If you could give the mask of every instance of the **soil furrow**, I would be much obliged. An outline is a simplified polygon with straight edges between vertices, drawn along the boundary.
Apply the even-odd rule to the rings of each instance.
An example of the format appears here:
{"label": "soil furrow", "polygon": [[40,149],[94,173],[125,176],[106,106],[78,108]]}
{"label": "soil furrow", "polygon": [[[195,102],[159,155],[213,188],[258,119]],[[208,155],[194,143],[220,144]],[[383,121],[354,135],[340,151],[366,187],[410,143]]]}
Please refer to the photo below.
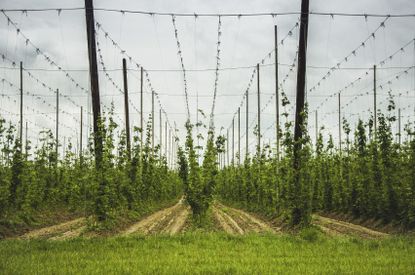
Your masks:
{"label": "soil furrow", "polygon": [[19,237],[21,239],[26,239],[45,238],[45,239],[49,238],[53,239],[55,237],[61,236],[63,235],[68,236],[67,238],[79,236],[83,231],[78,229],[85,228],[86,220],[85,218],[80,218],[52,226],[47,227],[31,231]]}
{"label": "soil furrow", "polygon": [[78,228],[73,230],[64,232],[64,233],[50,238],[50,240],[64,240],[73,238],[78,237],[86,230],[86,226],[82,226]]}
{"label": "soil furrow", "polygon": [[314,224],[320,227],[324,231],[329,234],[359,236],[359,237],[372,239],[385,237],[389,235],[388,234],[381,232],[376,231],[362,226],[329,218],[323,217],[315,214],[313,221]]}
{"label": "soil furrow", "polygon": [[236,213],[240,215],[242,219],[243,219],[250,223],[253,227],[257,228],[261,231],[270,232],[274,232],[275,234],[275,229],[273,228],[269,225],[266,222],[262,221],[246,212],[243,211],[239,209],[231,208],[231,211]]}
{"label": "soil furrow", "polygon": [[169,233],[167,234],[173,235],[178,233],[183,229],[187,219],[189,215],[189,210],[188,208],[183,206],[183,207],[179,213],[174,217],[171,219],[169,223],[164,230],[164,232]]}
{"label": "soil furrow", "polygon": [[173,209],[172,209],[172,210],[158,222],[148,231],[144,233],[149,234],[154,234],[167,233],[167,228],[176,221],[180,213],[183,209],[184,207],[182,203]]}
{"label": "soil furrow", "polygon": [[215,218],[218,221],[219,225],[226,233],[234,235],[238,233],[229,225],[227,221],[224,217],[221,211],[215,207],[213,207],[213,210]]}
{"label": "soil furrow", "polygon": [[156,212],[149,216],[139,221],[128,228],[121,235],[127,235],[136,233],[147,234],[153,234],[162,233],[175,234],[179,232],[183,227],[186,221],[188,214],[188,210],[184,203],[183,197],[180,201],[173,206]]}
{"label": "soil furrow", "polygon": [[161,220],[159,219],[164,219],[166,215],[179,205],[181,203],[181,199],[177,204],[168,208],[158,211],[139,221],[128,228],[121,233],[123,235],[128,235],[138,231],[149,231],[148,229],[153,227]]}
{"label": "soil furrow", "polygon": [[227,223],[231,227],[239,234],[244,234],[252,232],[259,233],[269,232],[273,233],[277,232],[272,227],[265,222],[239,209],[232,208],[221,204],[216,202],[214,208],[218,214],[215,216],[218,220],[222,215],[224,222],[219,221],[219,223],[224,230],[227,231],[224,227],[224,223]]}
{"label": "soil furrow", "polygon": [[220,210],[224,218],[226,219],[228,224],[239,234],[243,235],[244,233],[244,231],[232,217],[221,209]]}

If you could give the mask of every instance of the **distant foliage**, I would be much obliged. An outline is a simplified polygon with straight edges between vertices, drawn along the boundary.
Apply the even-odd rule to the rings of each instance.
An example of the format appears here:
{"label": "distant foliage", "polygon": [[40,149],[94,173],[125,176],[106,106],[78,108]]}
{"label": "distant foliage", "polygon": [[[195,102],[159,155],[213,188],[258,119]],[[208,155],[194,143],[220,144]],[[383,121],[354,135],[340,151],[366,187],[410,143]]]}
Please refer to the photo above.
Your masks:
{"label": "distant foliage", "polygon": [[111,111],[101,123],[101,132],[104,142],[101,169],[95,167],[93,144],[91,139],[89,143],[88,151],[81,154],[74,154],[70,143],[63,159],[57,158],[56,141],[51,131],[41,132],[38,146],[33,151],[29,144],[22,150],[20,141],[17,137],[15,127],[0,119],[0,146],[1,150],[0,173],[0,221],[5,221],[12,215],[18,215],[24,219],[29,220],[33,213],[45,208],[64,207],[94,217],[96,221],[105,225],[111,224],[117,215],[124,214],[128,211],[139,211],[151,204],[155,204],[174,199],[178,197],[182,191],[182,186],[178,173],[168,168],[165,156],[160,157],[158,145],[152,150],[151,139],[151,124],[147,125],[147,137],[143,142],[139,138],[142,129],[134,128],[131,157],[126,149],[125,131],[117,132],[119,126],[112,119],[113,115]]}
{"label": "distant foliage", "polygon": [[[293,151],[294,145],[291,122],[287,121],[284,130],[281,134],[283,150],[279,161],[271,148],[266,147],[251,157],[247,157],[241,165],[231,164],[219,172],[217,184],[218,193],[223,201],[241,206],[247,209],[268,215],[285,217],[293,225],[308,225],[313,211],[348,213],[356,217],[380,219],[387,223],[392,222],[410,228],[415,228],[415,131],[408,126],[406,130],[407,139],[401,144],[395,143],[391,128],[396,118],[390,114],[394,107],[392,100],[387,114],[377,113],[377,130],[375,134],[373,119],[369,120],[366,124],[360,119],[354,131],[354,137],[350,137],[351,130],[348,121],[343,118],[343,130],[346,135],[345,143],[341,152],[334,147],[333,140],[330,135],[327,144],[323,142],[323,128],[320,132],[317,142],[312,148],[308,135],[303,136],[301,154],[301,166],[298,172],[293,169]],[[299,172],[299,183],[294,179]]]}

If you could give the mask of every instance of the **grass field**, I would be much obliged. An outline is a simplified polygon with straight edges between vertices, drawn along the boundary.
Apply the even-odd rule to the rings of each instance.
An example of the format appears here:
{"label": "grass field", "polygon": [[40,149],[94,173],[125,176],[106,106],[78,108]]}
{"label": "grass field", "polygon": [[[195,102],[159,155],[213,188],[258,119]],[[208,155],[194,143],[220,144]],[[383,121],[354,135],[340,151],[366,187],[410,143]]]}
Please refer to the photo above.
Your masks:
{"label": "grass field", "polygon": [[106,274],[110,273],[129,274],[278,274],[415,274],[415,239],[407,237],[397,237],[380,240],[366,240],[340,237],[330,238],[308,232],[301,236],[281,235],[262,235],[232,236],[221,233],[189,233],[175,236],[119,237],[88,239],[77,239],[62,241],[35,240],[31,241],[7,240],[0,242],[0,274]]}

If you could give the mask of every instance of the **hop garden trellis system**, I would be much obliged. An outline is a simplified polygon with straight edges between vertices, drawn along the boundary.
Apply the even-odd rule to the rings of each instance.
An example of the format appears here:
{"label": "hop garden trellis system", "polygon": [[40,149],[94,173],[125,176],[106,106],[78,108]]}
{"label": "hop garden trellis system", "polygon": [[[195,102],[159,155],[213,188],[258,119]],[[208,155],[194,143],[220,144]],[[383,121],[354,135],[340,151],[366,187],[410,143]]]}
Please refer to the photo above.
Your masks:
{"label": "hop garden trellis system", "polygon": [[[155,17],[170,17],[180,67],[169,71],[181,73],[185,111],[186,121],[192,122],[190,99],[210,96],[212,100],[209,116],[208,129],[220,136],[215,119],[223,115],[231,115],[230,126],[225,128],[226,138],[222,149],[216,148],[218,167],[223,171],[218,173],[218,181],[224,200],[234,201],[225,184],[242,184],[244,175],[239,174],[240,182],[227,182],[226,177],[233,173],[242,173],[242,167],[247,166],[251,169],[263,169],[261,162],[271,162],[272,157],[262,159],[267,150],[272,150],[277,163],[284,162],[284,158],[292,157],[295,170],[302,170],[303,153],[301,148],[307,148],[309,142],[306,113],[315,113],[315,132],[314,145],[317,151],[323,141],[318,124],[334,117],[336,122],[332,124],[330,131],[338,130],[339,170],[343,171],[342,153],[350,150],[349,130],[348,122],[355,114],[346,112],[347,108],[359,100],[372,96],[373,107],[363,111],[373,115],[370,137],[374,141],[378,135],[378,112],[382,127],[390,127],[395,121],[382,115],[379,108],[390,101],[388,96],[380,102],[376,97],[387,96],[385,92],[394,93],[393,85],[409,77],[414,70],[415,60],[412,66],[385,66],[396,57],[415,50],[415,38],[394,49],[372,67],[343,67],[351,61],[358,58],[369,44],[375,42],[380,32],[386,28],[389,22],[397,18],[411,20],[415,19],[415,14],[386,14],[326,12],[308,12],[308,1],[303,1],[302,12],[220,14],[188,13],[166,13],[98,8],[94,8],[91,0],[86,0],[84,8],[6,9],[1,10],[9,26],[15,29],[17,37],[22,37],[25,45],[32,48],[32,53],[43,58],[52,69],[25,68],[23,63],[9,56],[7,51],[1,55],[5,70],[19,70],[19,85],[13,81],[13,77],[3,76],[1,81],[3,86],[2,98],[19,104],[20,111],[16,113],[2,108],[3,115],[19,116],[19,143],[23,152],[23,123],[50,130],[27,117],[26,110],[55,123],[55,161],[62,160],[76,148],[75,154],[83,158],[83,135],[91,130],[83,117],[85,109],[88,118],[93,115],[93,128],[94,154],[97,169],[101,169],[101,162],[105,162],[105,148],[108,144],[103,135],[105,116],[100,107],[106,110],[122,129],[116,138],[129,161],[134,161],[134,148],[138,143],[142,151],[145,146],[145,131],[150,138],[151,154],[158,152],[160,164],[164,162],[173,172],[177,167],[176,159],[179,149],[186,146],[179,143],[179,132],[176,127],[176,122],[170,118],[175,112],[170,112],[162,104],[162,97],[169,95],[157,91],[150,77],[152,73],[169,70],[147,69],[122,47],[102,23],[94,20],[94,12],[126,14]],[[89,64],[90,84],[88,89],[73,75],[73,71],[59,64],[48,51],[39,47],[19,24],[9,15],[18,12],[26,16],[40,12],[67,13],[80,10],[85,11]],[[264,57],[250,66],[223,66],[223,38],[226,34],[223,24],[226,18],[242,19],[246,17],[296,17],[295,23],[279,41],[281,30],[274,26],[274,46]],[[330,66],[306,66],[308,16],[318,18],[358,17],[367,20],[371,18],[382,19],[375,29],[368,30],[368,36]],[[212,17],[217,20],[215,68],[187,68],[181,31],[177,23],[181,19],[190,17],[195,19]],[[251,69],[252,73],[247,77],[248,86],[239,94],[242,98],[234,113],[216,113],[216,106],[219,99],[237,95],[223,94],[220,86],[221,72]],[[81,93],[78,97],[92,97],[92,112],[62,88],[48,82],[37,73],[44,70],[60,72],[74,89]],[[213,94],[192,96],[189,74],[193,72],[214,72]],[[331,89],[330,94],[321,96],[314,94],[325,86],[333,76],[340,72],[361,71],[366,72],[338,89]],[[101,103],[104,96],[99,92],[103,81],[108,82],[116,93],[110,96],[124,96],[124,110],[116,113],[112,107]],[[406,129],[410,129],[414,116],[411,112],[414,104],[398,105],[397,134],[400,146],[403,142],[402,118],[408,117]],[[286,86],[294,74],[297,68],[297,86],[295,121],[294,127],[289,124],[295,106],[288,108],[289,97]],[[103,49],[104,41],[112,46],[121,56],[119,69],[110,69],[106,64],[106,57]],[[300,41],[292,57],[292,62],[284,63],[278,59],[287,49],[286,41],[294,38]],[[274,68],[273,91],[263,91],[262,69]],[[310,69],[328,70],[309,87],[305,72]],[[28,96],[46,107],[53,108],[53,112],[47,113],[28,106],[24,101]],[[77,144],[60,155],[58,150],[62,138],[75,138]],[[39,94],[26,87],[24,73],[32,81],[47,91],[50,95]],[[368,79],[373,84],[357,90],[350,101],[343,101],[347,91],[356,90],[356,86]],[[151,110],[146,128],[145,124],[144,98],[151,94]],[[324,113],[319,110],[336,98],[336,110]],[[396,99],[413,96],[414,91],[408,90],[390,95]],[[13,94],[3,92],[5,86],[19,91],[20,100],[12,100]],[[134,93],[135,88],[128,84],[138,71],[139,92]],[[376,79],[376,72],[399,69],[396,73]],[[313,99],[323,98],[315,108],[303,107]],[[269,126],[264,127],[264,118],[267,114],[274,116]],[[62,102],[77,108],[76,112],[70,112],[62,106]],[[139,123],[130,123],[131,115],[140,115]],[[252,103],[256,103],[256,111],[250,121],[250,111]],[[135,93],[140,95],[139,106],[131,97]],[[56,104],[46,102],[45,97],[56,97]],[[286,198],[287,205],[292,200],[310,199],[305,197]],[[407,141],[413,140],[413,131],[407,130]],[[260,206],[247,199],[245,207]],[[293,143],[288,145],[288,138],[294,129]],[[138,128],[138,140],[134,140],[134,125]],[[267,145],[266,134],[273,129],[273,133]],[[399,154],[412,147],[408,142],[405,149],[399,149]],[[122,85],[118,84],[116,74],[122,77]],[[37,134],[34,129],[26,127],[26,136],[28,131]],[[277,164],[277,171],[288,167]],[[63,135],[62,127],[72,135]],[[159,131],[155,129],[157,115]],[[264,105],[262,96],[268,96]],[[361,126],[360,120],[355,122],[357,127]],[[240,144],[245,137],[245,147]],[[335,156],[325,156],[332,161]],[[317,112],[323,118],[318,121]],[[119,150],[112,145],[112,151]],[[292,152],[286,151],[292,145]],[[200,121],[193,122],[199,127]],[[26,139],[26,148],[30,142]],[[271,112],[266,111],[275,106]],[[330,136],[329,145],[333,142]]]}

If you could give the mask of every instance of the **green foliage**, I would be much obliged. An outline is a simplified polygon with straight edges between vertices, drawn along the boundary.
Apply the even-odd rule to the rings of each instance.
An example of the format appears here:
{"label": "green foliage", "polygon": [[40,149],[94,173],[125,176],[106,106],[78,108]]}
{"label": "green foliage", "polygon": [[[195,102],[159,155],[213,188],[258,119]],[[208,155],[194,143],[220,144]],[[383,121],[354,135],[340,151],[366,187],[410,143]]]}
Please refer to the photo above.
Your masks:
{"label": "green foliage", "polygon": [[185,149],[179,149],[178,157],[179,167],[179,173],[184,185],[185,197],[192,210],[194,224],[202,226],[205,222],[208,209],[212,202],[216,184],[216,177],[218,170],[217,155],[223,151],[224,138],[220,135],[215,142],[214,137],[214,133],[212,129],[209,130],[202,166],[199,165],[192,135],[192,129],[193,127],[188,120],[186,124],[187,133],[185,145]]}
{"label": "green foliage", "polygon": [[[218,195],[224,202],[245,208],[249,210],[271,216],[280,216],[292,225],[301,227],[309,226],[312,211],[347,213],[366,219],[375,218],[387,223],[391,222],[407,228],[415,228],[415,131],[410,126],[406,127],[407,140],[400,144],[395,143],[392,132],[392,124],[396,119],[391,113],[395,107],[392,100],[388,108],[388,114],[377,113],[377,128],[375,132],[373,118],[366,125],[360,119],[352,137],[352,130],[347,120],[343,119],[343,129],[346,137],[342,152],[335,148],[333,139],[330,134],[325,144],[322,128],[313,151],[306,129],[306,124],[302,125],[304,134],[297,145],[292,136],[292,122],[286,119],[285,128],[282,132],[282,151],[279,159],[274,155],[266,155],[266,147],[259,151],[251,158],[247,157],[242,165],[231,164],[219,172],[217,184]],[[296,170],[293,164],[296,148],[300,148],[298,154],[299,164]],[[287,105],[288,99],[282,100]],[[288,113],[282,115],[287,118]]]}
{"label": "green foliage", "polygon": [[32,152],[29,143],[24,154],[13,125],[6,125],[5,120],[0,120],[0,146],[2,153],[0,164],[0,222],[5,224],[16,216],[21,217],[28,222],[42,209],[64,208],[70,211],[94,217],[100,228],[111,226],[119,215],[144,209],[149,205],[162,204],[178,197],[182,191],[181,183],[177,172],[169,169],[164,156],[160,157],[157,147],[153,149],[151,143],[151,123],[147,127],[146,142],[139,139],[141,129],[134,129],[132,153],[127,152],[125,132],[117,130],[119,126],[112,120],[112,110],[100,124],[101,134],[103,138],[103,156],[100,168],[95,166],[93,145],[90,141],[88,151],[81,154],[74,154],[70,142],[63,157],[58,159],[56,141],[51,131],[40,132],[39,143]]}

